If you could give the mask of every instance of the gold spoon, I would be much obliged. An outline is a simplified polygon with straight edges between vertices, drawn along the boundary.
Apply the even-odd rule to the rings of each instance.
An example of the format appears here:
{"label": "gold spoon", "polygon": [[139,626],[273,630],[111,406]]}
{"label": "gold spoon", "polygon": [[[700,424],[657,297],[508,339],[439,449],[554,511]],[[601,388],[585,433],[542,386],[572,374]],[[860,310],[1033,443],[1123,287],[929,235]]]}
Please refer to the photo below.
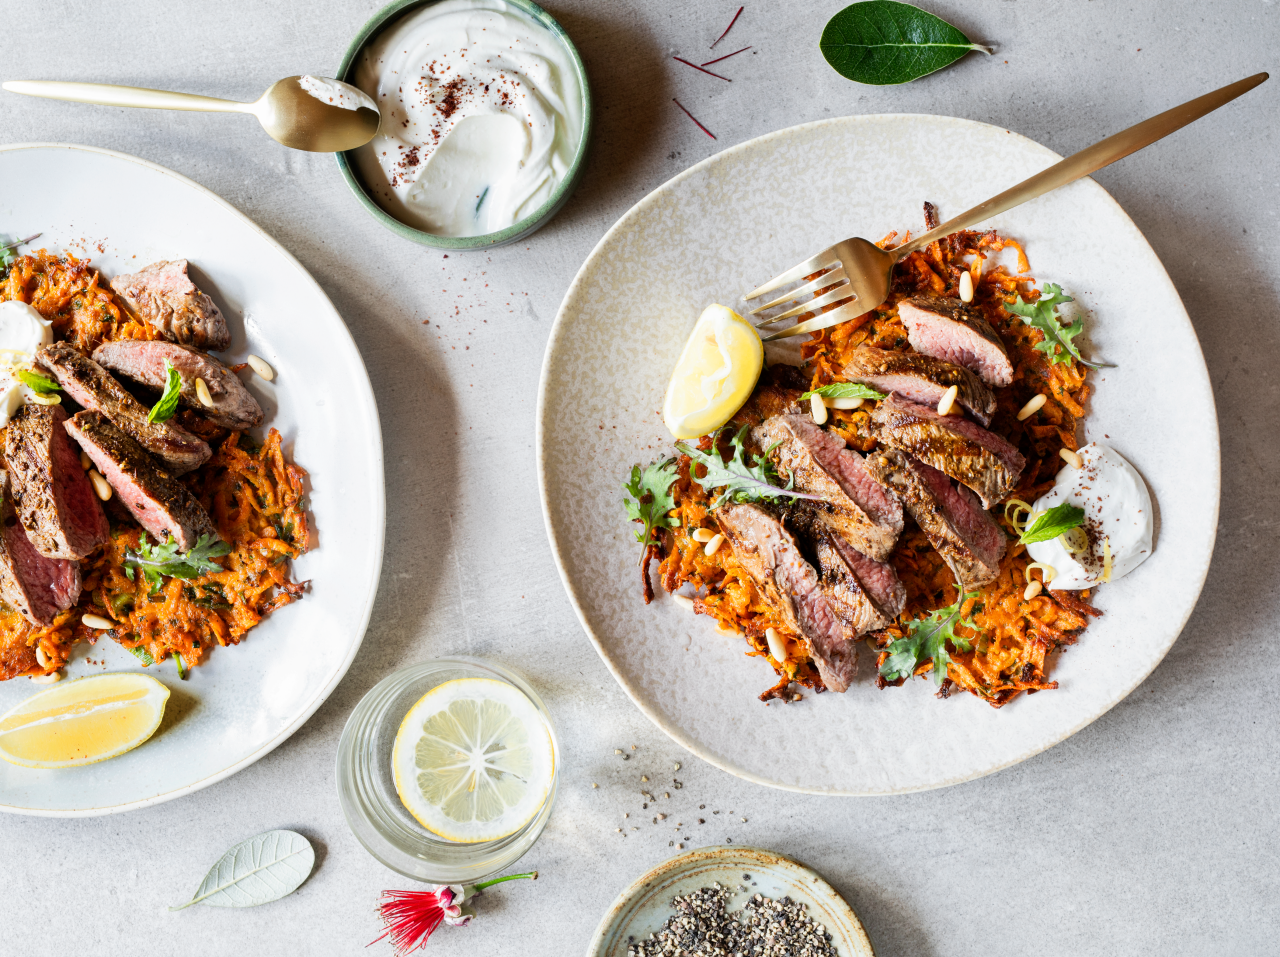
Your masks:
{"label": "gold spoon", "polygon": [[[369,142],[377,132],[380,121],[379,111],[367,105],[373,102],[358,88],[339,81],[312,77],[293,76],[275,82],[257,101],[246,103],[199,95],[106,84],[53,81],[7,81],[2,84],[4,90],[31,96],[110,106],[193,111],[253,113],[270,137],[288,147],[311,152],[336,152],[350,150]],[[309,92],[302,84],[307,80],[317,92]],[[345,101],[349,106],[336,105],[334,100]]]}

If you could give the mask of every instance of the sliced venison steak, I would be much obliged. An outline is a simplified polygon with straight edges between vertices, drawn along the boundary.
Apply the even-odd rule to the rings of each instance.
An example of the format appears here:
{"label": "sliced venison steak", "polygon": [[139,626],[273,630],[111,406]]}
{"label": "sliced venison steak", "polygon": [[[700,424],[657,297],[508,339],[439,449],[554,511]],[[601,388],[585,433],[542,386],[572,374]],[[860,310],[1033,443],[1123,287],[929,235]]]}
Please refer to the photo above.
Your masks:
{"label": "sliced venison steak", "polygon": [[843,625],[820,586],[817,572],[803,556],[793,535],[785,529],[777,518],[756,504],[724,505],[712,513],[739,561],[759,586],[772,606],[778,609],[790,628],[805,637],[824,684],[831,691],[844,692],[856,673],[857,646],[846,638]]}
{"label": "sliced venison steak", "polygon": [[891,445],[938,469],[977,492],[985,508],[989,508],[1009,494],[1017,485],[1026,462],[1024,457],[1005,439],[959,416],[940,416],[935,409],[915,403],[892,392],[872,413],[871,420],[878,430],[878,436]]}
{"label": "sliced venison steak", "polygon": [[79,560],[109,539],[109,524],[63,425],[67,416],[61,406],[27,405],[15,415],[5,431],[5,453],[17,514],[34,548],[46,558]]}
{"label": "sliced venison steak", "polygon": [[111,288],[126,301],[132,310],[171,341],[209,351],[220,351],[229,347],[231,338],[225,319],[210,297],[198,289],[188,276],[188,260],[155,262],[136,273],[118,276],[110,281]]}
{"label": "sliced venison steak", "polygon": [[9,488],[5,486],[3,506],[0,510],[0,598],[34,624],[42,626],[50,624],[58,613],[74,606],[80,597],[81,577],[78,561],[47,558],[37,551],[27,536],[12,503]]}
{"label": "sliced venison steak", "polygon": [[104,415],[95,411],[82,411],[65,422],[66,429],[85,451],[141,526],[162,544],[171,535],[181,551],[189,551],[201,534],[218,535],[216,528],[205,510],[186,488],[157,466],[141,445],[117,427]]}
{"label": "sliced venison steak", "polygon": [[800,414],[785,414],[772,417],[752,430],[751,437],[763,450],[781,442],[771,454],[783,471],[794,477],[795,489],[822,497],[822,503],[814,503],[833,527],[861,552],[881,561],[890,555],[903,527],[902,505],[868,476],[860,453],[846,447],[844,440],[834,433],[819,428],[810,417]]}
{"label": "sliced venison steak", "polygon": [[[166,383],[165,360],[169,361],[181,377],[180,403],[197,411],[222,428],[239,431],[259,426],[265,417],[262,408],[236,374],[217,360],[190,347],[164,341],[118,340],[100,345],[93,351],[93,360],[108,369],[160,392],[164,390]],[[213,402],[213,407],[205,407],[198,398],[195,383],[197,378],[203,379]]]}
{"label": "sliced venison steak", "polygon": [[178,475],[198,467],[210,458],[212,451],[205,442],[172,422],[147,422],[148,410],[115,380],[107,370],[65,342],[41,347],[37,354],[37,361],[48,369],[71,398],[87,409],[100,412],[162,462],[169,472]]}
{"label": "sliced venison steak", "polygon": [[998,334],[979,311],[957,299],[923,296],[899,302],[899,316],[907,327],[910,345],[918,352],[968,368],[975,372],[990,386],[1005,387],[1012,383],[1013,369],[1006,350]]}
{"label": "sliced venison steak", "polygon": [[870,453],[867,458],[867,470],[878,481],[895,492],[934,547],[966,586],[978,586],[994,580],[999,575],[999,565],[1007,546],[1007,537],[971,491],[963,486],[954,485],[945,474],[895,449],[883,448]]}
{"label": "sliced venison steak", "polygon": [[974,373],[964,367],[920,353],[908,353],[863,346],[853,352],[842,373],[849,381],[864,384],[884,393],[896,393],[918,403],[936,408],[949,387],[957,386],[957,403],[984,426],[988,426],[996,409],[995,396]]}

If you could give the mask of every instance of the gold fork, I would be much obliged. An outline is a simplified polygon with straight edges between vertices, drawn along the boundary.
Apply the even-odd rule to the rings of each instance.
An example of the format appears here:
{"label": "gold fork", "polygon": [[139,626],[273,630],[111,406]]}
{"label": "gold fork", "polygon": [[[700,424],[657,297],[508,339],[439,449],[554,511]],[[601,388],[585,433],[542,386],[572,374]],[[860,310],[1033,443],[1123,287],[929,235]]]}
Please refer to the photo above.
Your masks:
{"label": "gold fork", "polygon": [[[1103,140],[1071,156],[901,246],[886,251],[857,236],[835,244],[744,295],[748,302],[818,272],[818,277],[750,310],[751,316],[796,300],[797,305],[758,324],[760,328],[841,302],[830,311],[763,338],[767,342],[824,329],[866,313],[889,298],[893,267],[910,253],[959,230],[966,229],[1000,213],[1092,173],[1147,146],[1198,119],[1264,82],[1270,76],[1264,71],[1169,110]],[[834,285],[835,287],[815,297],[804,298]]]}

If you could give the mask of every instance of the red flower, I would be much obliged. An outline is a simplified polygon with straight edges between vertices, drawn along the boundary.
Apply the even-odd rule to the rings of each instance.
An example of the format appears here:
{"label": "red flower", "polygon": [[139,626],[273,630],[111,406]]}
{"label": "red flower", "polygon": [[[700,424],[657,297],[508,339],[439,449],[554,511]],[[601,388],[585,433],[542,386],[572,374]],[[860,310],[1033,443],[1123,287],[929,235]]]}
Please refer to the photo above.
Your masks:
{"label": "red flower", "polygon": [[390,937],[397,956],[402,957],[425,947],[427,940],[442,922],[455,926],[466,926],[476,914],[467,902],[487,887],[510,880],[523,878],[536,879],[538,874],[534,872],[497,878],[474,885],[436,885],[429,890],[419,891],[384,891],[377,911],[387,929],[368,946]]}

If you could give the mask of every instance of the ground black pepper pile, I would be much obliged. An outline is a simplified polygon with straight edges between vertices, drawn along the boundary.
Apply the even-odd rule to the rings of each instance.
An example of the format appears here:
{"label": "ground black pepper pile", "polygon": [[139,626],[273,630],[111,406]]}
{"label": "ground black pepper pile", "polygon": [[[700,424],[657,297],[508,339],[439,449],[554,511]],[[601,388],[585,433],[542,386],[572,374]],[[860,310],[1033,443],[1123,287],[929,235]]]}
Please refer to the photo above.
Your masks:
{"label": "ground black pepper pile", "polygon": [[757,893],[736,913],[727,912],[730,891],[716,883],[691,893],[673,898],[672,903],[676,913],[667,920],[659,932],[642,941],[629,941],[627,957],[836,957],[838,952],[831,942],[831,936],[822,924],[816,924],[806,912],[806,906],[784,897],[776,901]]}

